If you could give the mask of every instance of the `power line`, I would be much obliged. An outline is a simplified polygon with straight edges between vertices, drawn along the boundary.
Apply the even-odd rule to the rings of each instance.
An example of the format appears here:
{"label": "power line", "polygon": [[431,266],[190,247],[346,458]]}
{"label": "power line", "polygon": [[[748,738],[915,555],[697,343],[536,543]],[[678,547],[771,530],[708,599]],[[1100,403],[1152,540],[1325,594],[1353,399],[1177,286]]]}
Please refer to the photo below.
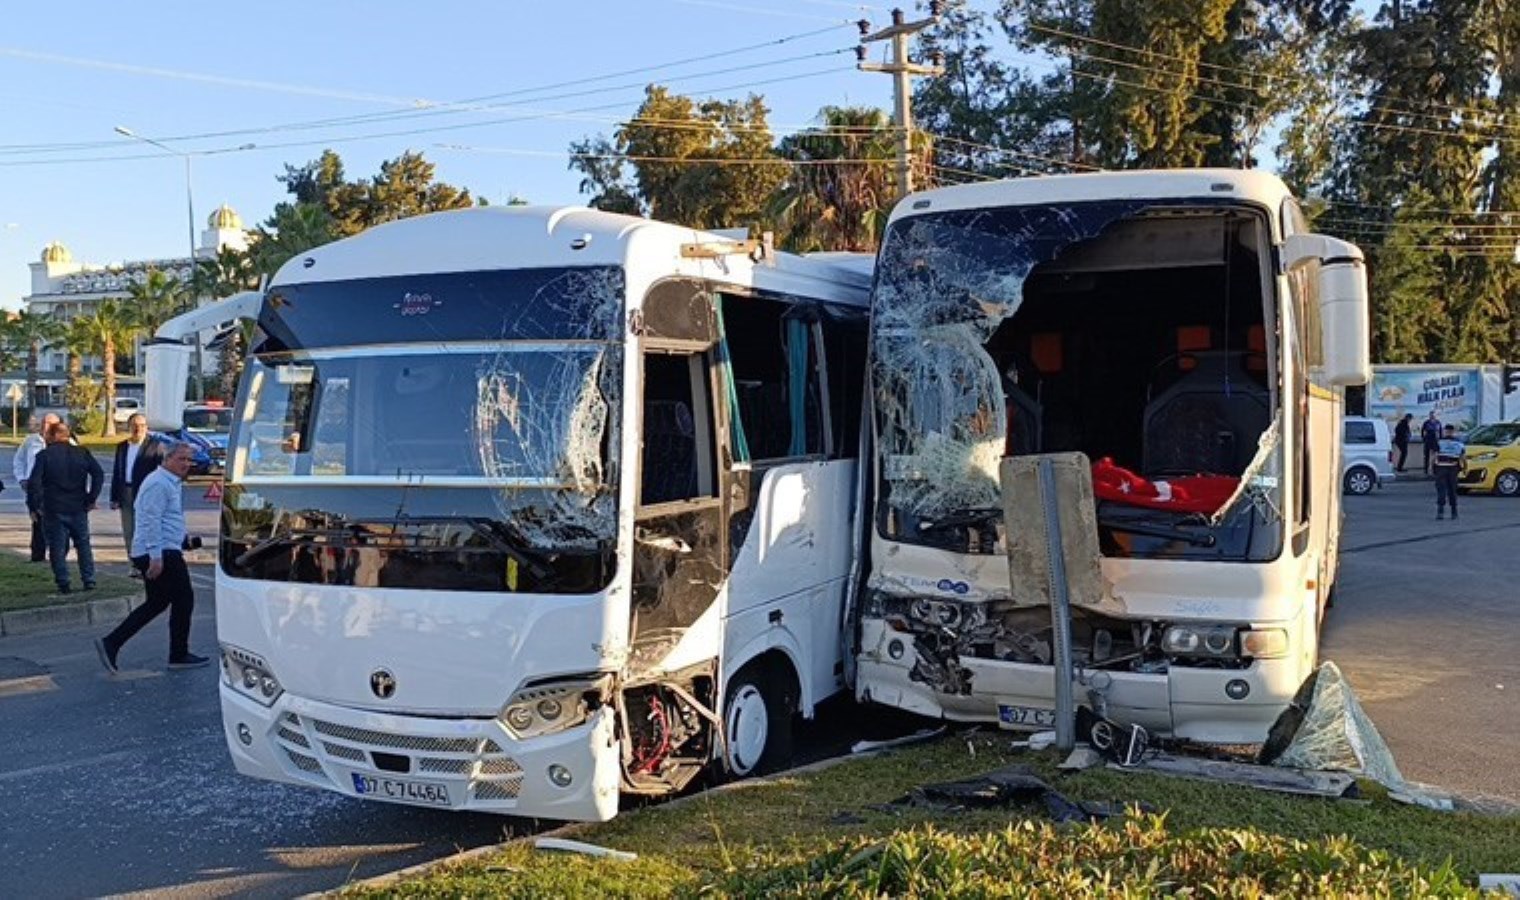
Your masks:
{"label": "power line", "polygon": [[[531,88],[523,88],[444,103],[429,103],[427,108],[385,113],[370,113],[256,127],[166,136],[162,140],[167,143],[224,138],[304,130],[337,125],[364,124],[454,113],[488,111],[513,108],[515,104],[491,103],[501,99],[541,93],[643,73],[648,73],[738,55],[836,31],[842,25],[834,25],[717,52],[703,54],[658,64],[569,80]],[[60,144],[0,145],[0,153],[46,151],[68,152],[118,146],[116,141],[94,141]],[[536,101],[563,99],[634,87],[642,88],[645,83],[641,82],[540,98]],[[678,75],[675,80],[685,80],[742,70],[736,67]],[[774,66],[814,57],[813,53],[766,61],[747,68]],[[817,55],[832,55],[849,51],[848,47]]]}
{"label": "power line", "polygon": [[[1190,59],[1177,55],[1074,33],[1029,22],[1027,26],[1032,30],[1070,39],[1162,59],[1196,65],[1203,68],[1249,75],[1273,81],[1282,81],[1302,85],[1307,82],[1301,77],[1276,75],[1254,71],[1243,67]],[[1429,101],[1431,106],[1444,108],[1454,112],[1462,112],[1474,115],[1491,116],[1493,112],[1471,107],[1447,104],[1436,101]],[[1371,93],[1351,90],[1346,92],[1363,99],[1374,100],[1378,99]]]}
{"label": "power line", "polygon": [[[575,114],[625,106],[628,101],[619,101],[568,111],[556,111],[480,121],[354,135],[332,136],[310,140],[284,142],[258,145],[257,150],[272,150],[320,146],[327,146],[396,137],[405,137],[487,127],[553,117],[571,117]],[[0,168],[16,168],[66,164],[153,158],[143,154],[114,154],[101,156],[35,160],[0,160]],[[784,76],[707,89],[713,92],[718,92],[800,80],[841,72],[837,66]],[[202,152],[231,152],[230,148],[217,151]]]}

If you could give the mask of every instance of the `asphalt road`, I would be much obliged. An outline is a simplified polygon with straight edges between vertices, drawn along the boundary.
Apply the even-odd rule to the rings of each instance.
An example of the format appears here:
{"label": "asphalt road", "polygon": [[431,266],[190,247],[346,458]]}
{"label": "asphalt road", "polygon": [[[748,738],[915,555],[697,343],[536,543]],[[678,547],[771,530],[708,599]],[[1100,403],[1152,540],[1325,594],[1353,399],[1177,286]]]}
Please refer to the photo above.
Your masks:
{"label": "asphalt road", "polygon": [[[108,679],[95,659],[88,631],[0,639],[0,679],[6,662],[29,661],[47,667],[52,681],[41,689],[0,695],[0,895],[39,898],[142,892],[163,896],[290,896],[422,862],[536,827],[533,822],[352,801],[336,795],[251,781],[233,774],[220,733],[214,669],[166,673],[167,628],[157,621],[122,652],[125,675]],[[1520,502],[1487,497],[1465,499],[1459,522],[1433,520],[1433,488],[1427,484],[1396,484],[1365,498],[1350,498],[1340,590],[1326,624],[1324,655],[1341,663],[1409,778],[1520,799],[1520,773],[1509,764],[1520,730],[1514,694],[1520,690],[1519,642]],[[837,702],[803,736],[806,757],[840,753],[863,727],[882,735],[906,723],[875,710],[865,715]],[[194,569],[200,594],[191,647],[209,655],[215,646],[210,567]],[[0,493],[0,545],[24,546],[27,530],[17,491]],[[187,491],[191,529],[209,537],[215,533],[215,510],[196,487]],[[103,511],[94,517],[102,557],[121,560],[115,514]],[[0,451],[0,472],[9,472],[9,451]]]}

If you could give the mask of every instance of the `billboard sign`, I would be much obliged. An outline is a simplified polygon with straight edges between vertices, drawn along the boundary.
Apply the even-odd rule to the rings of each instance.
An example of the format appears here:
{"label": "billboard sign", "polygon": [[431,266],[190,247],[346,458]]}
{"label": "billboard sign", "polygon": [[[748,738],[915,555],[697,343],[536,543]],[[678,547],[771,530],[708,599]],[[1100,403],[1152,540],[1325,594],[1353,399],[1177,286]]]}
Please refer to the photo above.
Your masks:
{"label": "billboard sign", "polygon": [[1415,428],[1433,410],[1441,423],[1454,425],[1460,433],[1480,423],[1481,373],[1477,368],[1430,368],[1386,369],[1375,370],[1368,401],[1369,415],[1386,419],[1391,425],[1406,414],[1414,414]]}

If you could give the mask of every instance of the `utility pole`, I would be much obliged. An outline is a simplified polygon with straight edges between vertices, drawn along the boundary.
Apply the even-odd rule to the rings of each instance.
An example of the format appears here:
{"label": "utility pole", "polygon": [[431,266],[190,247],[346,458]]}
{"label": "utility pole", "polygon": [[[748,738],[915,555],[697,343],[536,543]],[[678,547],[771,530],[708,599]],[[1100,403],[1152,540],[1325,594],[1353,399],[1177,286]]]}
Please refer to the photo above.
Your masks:
{"label": "utility pole", "polygon": [[[908,61],[908,36],[938,23],[939,2],[929,2],[929,18],[907,23],[901,9],[891,10],[892,25],[872,33],[867,19],[856,22],[861,32],[860,44],[856,50],[859,70],[892,74],[894,87],[894,119],[897,132],[896,174],[900,198],[912,192],[911,139],[912,125],[910,76],[934,76],[944,73],[937,54],[934,66],[917,65]],[[891,61],[885,64],[866,62],[867,44],[885,40],[891,40]]]}

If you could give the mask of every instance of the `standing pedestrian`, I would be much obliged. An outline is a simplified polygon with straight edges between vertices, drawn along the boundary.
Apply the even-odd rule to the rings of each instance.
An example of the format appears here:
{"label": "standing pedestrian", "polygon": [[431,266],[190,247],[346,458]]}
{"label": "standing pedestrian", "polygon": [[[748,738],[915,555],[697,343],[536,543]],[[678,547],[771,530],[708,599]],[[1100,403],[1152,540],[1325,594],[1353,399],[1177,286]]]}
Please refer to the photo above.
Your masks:
{"label": "standing pedestrian", "polygon": [[1465,445],[1455,437],[1455,426],[1446,424],[1434,462],[1434,466],[1437,494],[1437,520],[1444,518],[1444,507],[1449,502],[1452,520],[1458,519],[1457,502],[1457,480],[1459,472],[1465,469]]}
{"label": "standing pedestrian", "polygon": [[18,449],[13,461],[13,473],[19,486],[26,496],[28,512],[31,519],[30,559],[33,563],[46,561],[47,546],[39,510],[33,507],[28,484],[33,465],[38,455],[46,447],[45,434],[47,429],[62,420],[55,413],[49,413],[39,418],[34,413],[29,422],[31,430]]}
{"label": "standing pedestrian", "polygon": [[32,505],[39,510],[53,572],[59,592],[67,595],[71,590],[67,566],[67,552],[71,541],[75,547],[80,577],[84,590],[95,588],[95,570],[89,530],[89,511],[94,509],[104,482],[103,471],[91,452],[72,444],[69,426],[59,421],[46,431],[47,445],[36,457],[28,483],[28,494]]}
{"label": "standing pedestrian", "polygon": [[192,451],[188,443],[167,444],[162,464],[138,484],[131,563],[143,574],[147,600],[108,635],[95,641],[97,651],[104,666],[112,672],[118,671],[117,656],[122,646],[141,629],[166,609],[170,610],[170,642],[169,669],[184,669],[206,666],[210,659],[189,652],[189,635],[194,604],[194,591],[182,552],[191,543],[186,532],[182,503],[183,480],[192,466]]}
{"label": "standing pedestrian", "polygon": [[1433,409],[1421,426],[1421,436],[1424,453],[1423,470],[1425,474],[1430,474],[1433,460],[1439,448],[1442,432],[1442,425]]}
{"label": "standing pedestrian", "polygon": [[[119,511],[127,555],[131,557],[133,527],[133,505],[139,480],[135,475],[135,467],[147,440],[148,434],[146,418],[140,413],[134,413],[127,419],[128,437],[115,448],[110,491],[110,507]],[[140,577],[135,568],[131,571],[134,577]]]}
{"label": "standing pedestrian", "polygon": [[1393,443],[1398,452],[1396,467],[1398,472],[1403,472],[1412,435],[1412,413],[1406,413],[1395,426],[1393,439]]}

